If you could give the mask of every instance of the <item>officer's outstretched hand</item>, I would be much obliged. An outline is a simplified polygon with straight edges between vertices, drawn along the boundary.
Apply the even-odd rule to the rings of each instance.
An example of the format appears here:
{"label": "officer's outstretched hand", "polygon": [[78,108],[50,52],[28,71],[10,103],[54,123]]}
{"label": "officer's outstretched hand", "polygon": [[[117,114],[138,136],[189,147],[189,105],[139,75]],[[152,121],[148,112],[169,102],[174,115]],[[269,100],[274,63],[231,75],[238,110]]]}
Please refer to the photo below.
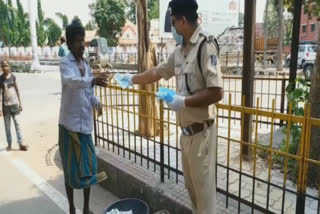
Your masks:
{"label": "officer's outstretched hand", "polygon": [[177,111],[181,110],[185,108],[185,98],[184,96],[176,95],[172,98],[174,99],[170,102],[167,102],[168,107],[173,110],[176,111]]}
{"label": "officer's outstretched hand", "polygon": [[116,74],[115,77],[115,79],[120,86],[125,89],[125,88],[129,88],[128,87],[133,85],[132,79],[134,75],[132,74]]}

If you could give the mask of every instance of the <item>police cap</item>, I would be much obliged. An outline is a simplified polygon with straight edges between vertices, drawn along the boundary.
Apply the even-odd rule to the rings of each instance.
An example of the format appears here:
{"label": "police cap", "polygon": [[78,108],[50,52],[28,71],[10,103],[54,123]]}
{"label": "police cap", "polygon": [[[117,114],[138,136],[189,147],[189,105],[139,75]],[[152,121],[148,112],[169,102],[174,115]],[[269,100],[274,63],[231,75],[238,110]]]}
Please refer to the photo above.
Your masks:
{"label": "police cap", "polygon": [[196,0],[171,0],[169,4],[169,7],[171,11],[171,15],[176,16],[185,16],[189,14],[193,14],[197,12],[198,8],[198,4],[197,4]]}

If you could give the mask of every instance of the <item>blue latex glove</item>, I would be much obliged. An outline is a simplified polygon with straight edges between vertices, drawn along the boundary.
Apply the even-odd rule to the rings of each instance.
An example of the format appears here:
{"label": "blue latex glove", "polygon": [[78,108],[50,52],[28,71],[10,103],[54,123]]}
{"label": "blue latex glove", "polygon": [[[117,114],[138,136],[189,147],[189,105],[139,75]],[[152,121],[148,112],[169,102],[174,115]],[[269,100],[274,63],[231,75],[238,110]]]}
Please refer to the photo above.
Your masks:
{"label": "blue latex glove", "polygon": [[162,87],[160,87],[158,93],[157,91],[156,96],[160,99],[165,101],[166,102],[172,102],[174,98],[173,98],[176,94],[176,92],[174,90]]}
{"label": "blue latex glove", "polygon": [[132,74],[118,74],[118,72],[115,76],[115,79],[118,84],[124,89],[128,88],[128,87],[133,85],[132,79],[134,75]]}
{"label": "blue latex glove", "polygon": [[173,110],[175,111],[179,111],[185,108],[185,98],[184,96],[176,95],[172,98],[174,99],[170,102],[167,102],[168,107]]}

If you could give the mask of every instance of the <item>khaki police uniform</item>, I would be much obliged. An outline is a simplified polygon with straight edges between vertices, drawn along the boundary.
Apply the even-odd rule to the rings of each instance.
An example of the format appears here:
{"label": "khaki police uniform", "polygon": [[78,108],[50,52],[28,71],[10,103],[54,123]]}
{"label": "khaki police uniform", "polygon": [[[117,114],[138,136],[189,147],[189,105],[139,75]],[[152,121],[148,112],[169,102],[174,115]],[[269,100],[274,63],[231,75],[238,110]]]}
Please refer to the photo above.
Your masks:
{"label": "khaki police uniform", "polygon": [[[204,123],[204,131],[191,135],[182,134],[180,139],[182,154],[182,161],[185,183],[191,199],[193,212],[195,214],[216,214],[216,189],[215,172],[216,154],[217,132],[215,123],[207,123],[207,121],[213,121],[216,116],[215,104],[204,107],[187,107],[177,113],[177,120],[182,128],[187,128],[191,126],[195,123]],[[190,96],[190,92],[194,94],[206,88],[215,87],[222,88],[222,75],[220,69],[217,46],[207,37],[203,34],[200,26],[199,26],[186,46],[178,46],[165,62],[158,66],[157,71],[163,78],[167,80],[174,76],[176,77],[176,89],[178,94],[184,96]],[[198,63],[198,51],[201,43],[204,39],[208,39],[201,48],[201,73]]]}

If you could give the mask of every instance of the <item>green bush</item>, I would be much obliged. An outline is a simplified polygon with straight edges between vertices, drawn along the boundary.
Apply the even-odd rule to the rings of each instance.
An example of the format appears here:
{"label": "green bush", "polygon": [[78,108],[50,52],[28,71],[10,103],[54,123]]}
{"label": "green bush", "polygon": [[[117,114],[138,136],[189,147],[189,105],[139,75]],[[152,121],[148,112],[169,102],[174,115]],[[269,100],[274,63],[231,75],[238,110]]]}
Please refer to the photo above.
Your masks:
{"label": "green bush", "polygon": [[[291,103],[292,107],[292,114],[298,116],[304,116],[304,107],[305,103],[309,101],[311,83],[310,80],[303,79],[298,77],[295,82],[288,85],[286,89],[288,98],[288,103]],[[301,125],[297,124],[291,124],[290,133],[290,139],[288,145],[288,153],[296,155],[298,151],[301,140],[302,129]],[[298,164],[296,160],[288,158],[288,174],[290,178],[294,181],[296,181],[298,173]],[[285,159],[282,155],[275,154],[273,157],[274,163],[278,164],[283,168],[285,164]],[[287,152],[287,144],[286,139],[284,139],[280,148],[280,151]],[[293,91],[293,86],[295,83],[297,87]],[[286,133],[287,129],[284,129],[284,134]]]}

